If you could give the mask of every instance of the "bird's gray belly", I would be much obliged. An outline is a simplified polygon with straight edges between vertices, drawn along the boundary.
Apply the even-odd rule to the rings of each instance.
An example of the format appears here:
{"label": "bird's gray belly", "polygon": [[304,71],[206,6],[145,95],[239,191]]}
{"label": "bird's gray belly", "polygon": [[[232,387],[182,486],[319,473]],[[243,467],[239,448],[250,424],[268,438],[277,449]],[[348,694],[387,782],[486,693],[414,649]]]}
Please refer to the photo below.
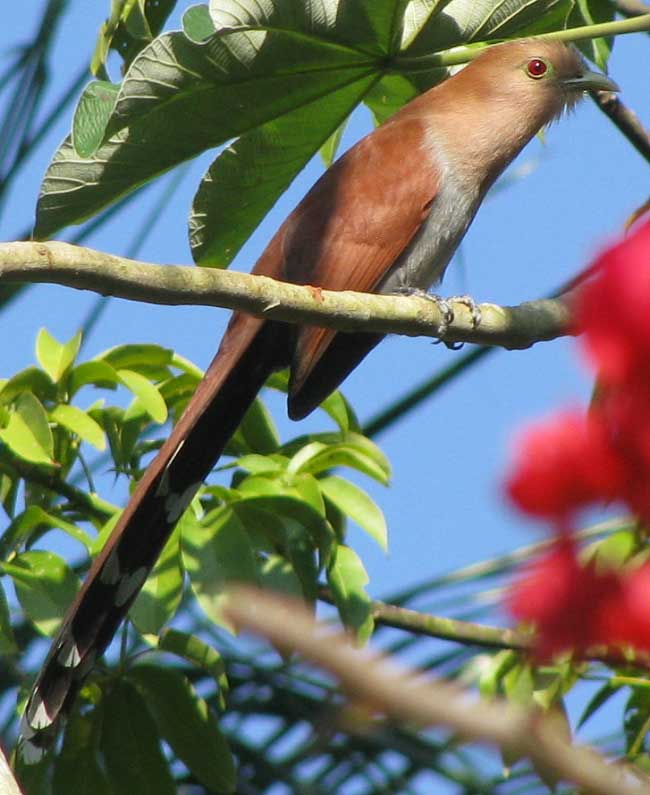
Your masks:
{"label": "bird's gray belly", "polygon": [[447,180],[447,187],[439,191],[432,204],[429,214],[410,243],[397,260],[379,287],[378,292],[385,293],[398,293],[427,290],[441,280],[448,264],[472,220],[478,207],[479,201],[478,195],[472,194]]}

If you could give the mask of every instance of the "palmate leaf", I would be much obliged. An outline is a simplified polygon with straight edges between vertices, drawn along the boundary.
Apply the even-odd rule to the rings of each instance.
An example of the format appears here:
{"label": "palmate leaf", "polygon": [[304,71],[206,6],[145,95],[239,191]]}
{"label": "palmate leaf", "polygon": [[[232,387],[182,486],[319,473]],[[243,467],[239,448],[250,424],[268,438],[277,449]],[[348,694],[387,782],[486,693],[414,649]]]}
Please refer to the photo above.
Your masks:
{"label": "palmate leaf", "polygon": [[431,14],[414,37],[411,33],[410,53],[427,53],[443,50],[466,43],[504,39],[515,35],[524,36],[565,27],[568,16],[573,8],[573,0],[451,0],[435,14]]}
{"label": "palmate leaf", "polygon": [[[500,38],[564,26],[572,0],[438,0],[368,0],[353,3],[342,0],[228,0],[189,10],[185,27],[195,40],[180,32],[161,35],[138,54],[123,80],[113,111],[107,119],[105,107],[92,117],[92,104],[86,108],[85,126],[92,134],[84,138],[84,158],[67,139],[60,147],[46,175],[38,205],[36,237],[47,237],[67,224],[78,223],[145,182],[188,159],[239,136],[243,138],[219,158],[198,193],[191,228],[192,243],[198,262],[225,266],[285,188],[387,70],[402,71],[404,83],[382,82],[382,92],[369,102],[377,119],[385,118],[418,91],[443,78],[445,70],[433,70],[422,79],[419,68],[412,75],[395,57],[402,51],[413,54],[436,52],[463,42]],[[284,157],[280,162],[275,153],[282,146]],[[87,150],[102,141],[94,154]]]}
{"label": "palmate leaf", "polygon": [[296,176],[337,129],[368,90],[376,78],[370,75],[286,114],[240,137],[238,141],[221,153],[208,170],[196,195],[190,218],[190,242],[194,259],[198,264],[227,267],[241,247]]}
{"label": "palmate leaf", "polygon": [[[217,35],[201,46],[190,41],[181,32],[161,36],[141,53],[126,75],[109,127],[107,141],[89,158],[80,158],[68,138],[58,150],[45,176],[37,209],[36,238],[48,237],[63,226],[83,220],[136,187],[184,161],[370,73],[372,60],[368,55],[348,47],[303,37],[291,32],[269,32],[257,57],[252,58],[250,43],[243,32]],[[183,119],[183,130],[179,129],[178,120]]]}

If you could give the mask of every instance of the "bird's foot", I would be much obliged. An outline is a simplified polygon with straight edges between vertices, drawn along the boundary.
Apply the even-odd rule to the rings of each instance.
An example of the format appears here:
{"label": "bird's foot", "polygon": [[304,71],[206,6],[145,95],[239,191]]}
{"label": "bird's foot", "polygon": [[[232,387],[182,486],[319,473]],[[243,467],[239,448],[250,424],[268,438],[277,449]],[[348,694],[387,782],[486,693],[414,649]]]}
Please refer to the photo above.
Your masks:
{"label": "bird's foot", "polygon": [[435,303],[440,313],[441,317],[437,330],[437,334],[439,338],[436,342],[440,342],[447,332],[450,325],[453,321],[454,317],[454,313],[449,301],[438,295],[430,293],[420,288],[404,288],[401,292],[405,295],[418,297],[429,301]]}

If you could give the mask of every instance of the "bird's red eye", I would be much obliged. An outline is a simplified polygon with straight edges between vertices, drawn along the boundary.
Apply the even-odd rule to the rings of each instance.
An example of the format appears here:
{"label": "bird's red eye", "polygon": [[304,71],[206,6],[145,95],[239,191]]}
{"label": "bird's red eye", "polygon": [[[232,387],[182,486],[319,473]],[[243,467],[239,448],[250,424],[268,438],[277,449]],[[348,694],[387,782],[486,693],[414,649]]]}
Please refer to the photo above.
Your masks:
{"label": "bird's red eye", "polygon": [[548,70],[548,65],[544,60],[537,58],[533,58],[528,62],[527,67],[527,71],[529,76],[535,78],[540,78],[544,76]]}

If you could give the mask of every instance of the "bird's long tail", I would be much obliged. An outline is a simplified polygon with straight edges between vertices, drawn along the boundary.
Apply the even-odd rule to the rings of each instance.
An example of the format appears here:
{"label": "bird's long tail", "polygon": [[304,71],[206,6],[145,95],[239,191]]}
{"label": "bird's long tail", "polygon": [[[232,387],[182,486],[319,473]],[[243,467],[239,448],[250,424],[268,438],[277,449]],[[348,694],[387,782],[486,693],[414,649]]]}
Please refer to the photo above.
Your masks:
{"label": "bird's long tail", "polygon": [[71,706],[77,691],[96,660],[105,650],[142,586],[179,518],[214,465],[270,373],[288,364],[287,328],[243,315],[235,315],[219,350],[180,420],[141,480],[108,541],[92,566],[80,591],[64,619],[28,701],[22,723],[22,746],[24,759],[37,761],[56,733],[56,724]]}

